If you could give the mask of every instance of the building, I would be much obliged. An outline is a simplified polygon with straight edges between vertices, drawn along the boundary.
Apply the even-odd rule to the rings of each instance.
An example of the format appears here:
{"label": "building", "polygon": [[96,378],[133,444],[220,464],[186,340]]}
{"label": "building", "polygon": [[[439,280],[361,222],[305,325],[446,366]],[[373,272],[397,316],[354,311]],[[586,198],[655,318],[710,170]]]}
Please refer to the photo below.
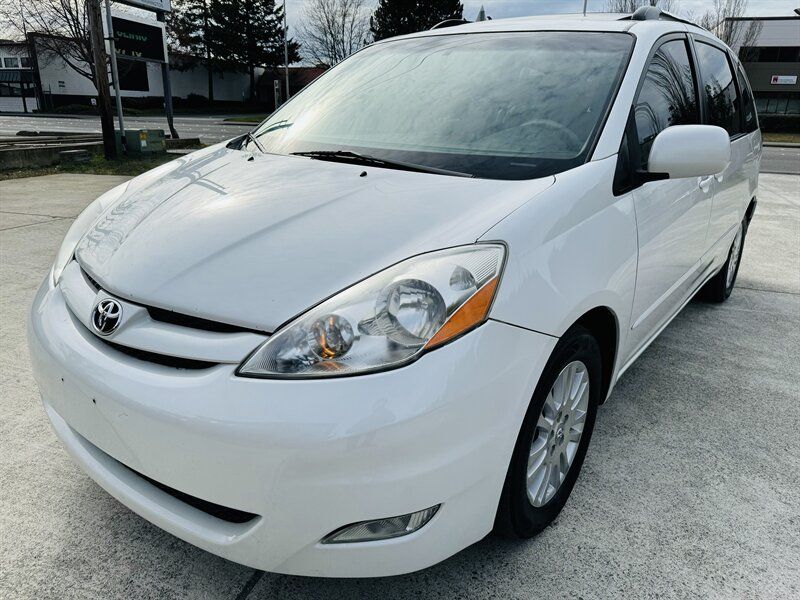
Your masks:
{"label": "building", "polygon": [[738,54],[752,86],[759,115],[774,115],[781,116],[800,115],[800,16],[787,16],[785,17],[749,17],[727,19],[727,21],[743,29],[755,22],[759,25],[754,39],[741,43],[732,48]]}
{"label": "building", "polygon": [[[277,108],[285,97],[285,71],[283,67],[273,70],[266,70],[257,81],[257,94],[267,110],[271,111]],[[327,70],[327,66],[322,65],[313,67],[289,67],[289,88],[291,96],[299,91],[318,77]]]}
{"label": "building", "polygon": [[26,43],[7,40],[0,40],[0,111],[8,111],[29,112],[38,109],[38,103],[33,70]]}
{"label": "building", "polygon": [[[39,109],[43,112],[73,109],[77,112],[94,111],[97,94],[94,83],[74,70],[57,54],[51,51],[44,34],[29,33],[27,42],[0,40],[0,111],[29,112]],[[162,64],[118,57],[121,93],[126,107],[155,108],[163,106]],[[173,101],[176,108],[188,106],[201,108],[208,105],[209,85],[209,73],[205,61],[194,56],[169,52],[169,71]],[[233,107],[245,104],[252,105],[249,74],[243,70],[223,69],[212,69],[214,104]],[[277,71],[258,68],[256,72],[255,109],[272,111],[276,103],[276,84],[281,98],[285,98],[284,79]],[[314,67],[291,67],[290,72],[291,93],[297,92],[324,70]],[[88,71],[88,64],[78,64]]]}

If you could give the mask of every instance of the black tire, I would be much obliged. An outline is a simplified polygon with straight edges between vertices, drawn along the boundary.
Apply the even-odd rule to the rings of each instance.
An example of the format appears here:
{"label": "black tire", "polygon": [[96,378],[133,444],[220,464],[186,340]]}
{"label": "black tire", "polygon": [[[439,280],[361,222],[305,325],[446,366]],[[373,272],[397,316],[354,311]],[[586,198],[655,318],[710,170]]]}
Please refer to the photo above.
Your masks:
{"label": "black tire", "polygon": [[[601,354],[597,341],[588,330],[580,326],[574,326],[559,341],[544,369],[534,393],[517,439],[503,489],[495,521],[495,532],[501,536],[512,538],[529,538],[546,528],[557,516],[565,504],[578,477],[590,440],[602,391]],[[581,361],[585,365],[589,381],[589,402],[582,435],[572,462],[560,486],[550,500],[540,507],[534,506],[528,498],[527,485],[527,475],[528,459],[539,416],[543,409],[546,398],[562,370],[573,361]]]}
{"label": "black tire", "polygon": [[[738,238],[739,232],[732,243],[726,261],[718,273],[707,282],[700,291],[698,297],[709,302],[721,303],[728,299],[735,285],[736,280],[744,248],[748,224],[746,217],[742,222],[740,227],[741,237],[739,252],[734,256],[734,249]],[[735,260],[734,268],[732,279],[728,283],[728,273],[731,263]]]}

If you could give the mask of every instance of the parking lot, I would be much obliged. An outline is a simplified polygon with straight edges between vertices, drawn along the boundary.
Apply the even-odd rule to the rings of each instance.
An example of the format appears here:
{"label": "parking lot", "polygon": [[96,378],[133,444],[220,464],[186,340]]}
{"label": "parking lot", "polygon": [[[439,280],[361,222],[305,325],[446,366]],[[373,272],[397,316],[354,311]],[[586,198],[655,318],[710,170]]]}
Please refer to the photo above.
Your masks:
{"label": "parking lot", "polygon": [[567,506],[555,524],[534,540],[514,542],[489,537],[441,564],[416,574],[377,580],[326,580],[261,573],[213,556],[163,532],[116,502],[72,463],[51,432],[31,376],[25,336],[26,310],[72,219],[92,199],[124,178],[108,176],[60,175],[0,182],[0,598],[294,598],[585,598],[800,598],[800,253],[800,175],[763,174],[757,213],[748,235],[737,286],[726,305],[692,302],[620,381],[610,401],[600,411],[586,464]]}

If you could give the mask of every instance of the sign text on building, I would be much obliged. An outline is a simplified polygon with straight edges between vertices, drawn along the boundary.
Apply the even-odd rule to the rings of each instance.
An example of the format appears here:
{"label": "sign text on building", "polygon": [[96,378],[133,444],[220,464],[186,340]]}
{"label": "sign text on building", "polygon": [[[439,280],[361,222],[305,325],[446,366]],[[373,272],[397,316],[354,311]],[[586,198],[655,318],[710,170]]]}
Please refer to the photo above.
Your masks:
{"label": "sign text on building", "polygon": [[112,21],[114,33],[116,53],[127,58],[162,62],[166,61],[164,30],[164,26],[157,22],[150,24],[132,20],[114,15]]}
{"label": "sign text on building", "polygon": [[770,83],[773,85],[796,85],[798,77],[795,75],[772,75]]}

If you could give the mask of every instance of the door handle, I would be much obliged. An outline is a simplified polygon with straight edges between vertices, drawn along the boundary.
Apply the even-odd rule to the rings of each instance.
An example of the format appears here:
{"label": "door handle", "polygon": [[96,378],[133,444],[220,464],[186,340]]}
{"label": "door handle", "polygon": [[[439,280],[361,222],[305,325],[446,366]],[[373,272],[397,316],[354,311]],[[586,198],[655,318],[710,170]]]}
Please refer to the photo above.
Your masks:
{"label": "door handle", "polygon": [[711,176],[698,178],[698,187],[704,192],[708,192],[711,186],[715,176]]}

